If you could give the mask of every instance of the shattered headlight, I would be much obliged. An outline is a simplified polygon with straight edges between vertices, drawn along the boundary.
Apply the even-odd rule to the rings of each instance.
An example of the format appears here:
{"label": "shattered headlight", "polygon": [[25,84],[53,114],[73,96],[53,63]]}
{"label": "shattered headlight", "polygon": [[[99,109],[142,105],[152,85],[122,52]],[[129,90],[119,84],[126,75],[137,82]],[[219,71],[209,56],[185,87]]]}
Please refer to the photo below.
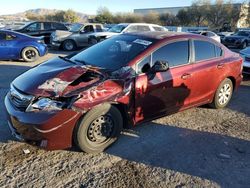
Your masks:
{"label": "shattered headlight", "polygon": [[30,112],[39,110],[52,111],[57,110],[61,110],[64,105],[64,103],[59,101],[57,101],[47,98],[41,98],[39,99],[35,102],[32,104],[30,104],[26,110],[26,112]]}

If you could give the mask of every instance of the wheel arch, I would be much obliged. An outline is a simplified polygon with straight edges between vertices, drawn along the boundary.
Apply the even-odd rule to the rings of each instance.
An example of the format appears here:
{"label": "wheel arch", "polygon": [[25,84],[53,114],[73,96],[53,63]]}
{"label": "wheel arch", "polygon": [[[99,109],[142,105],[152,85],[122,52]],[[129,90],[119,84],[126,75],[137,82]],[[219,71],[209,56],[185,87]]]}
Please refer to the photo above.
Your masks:
{"label": "wheel arch", "polygon": [[226,77],[231,80],[233,85],[233,92],[235,90],[236,82],[236,81],[235,77],[231,76]]}
{"label": "wheel arch", "polygon": [[37,47],[34,45],[26,45],[25,47],[21,48],[20,53],[19,51],[19,55],[20,57],[18,58],[22,58],[22,53],[25,48],[32,47],[36,49],[38,53],[39,57],[41,57],[40,52],[38,48],[39,47]]}

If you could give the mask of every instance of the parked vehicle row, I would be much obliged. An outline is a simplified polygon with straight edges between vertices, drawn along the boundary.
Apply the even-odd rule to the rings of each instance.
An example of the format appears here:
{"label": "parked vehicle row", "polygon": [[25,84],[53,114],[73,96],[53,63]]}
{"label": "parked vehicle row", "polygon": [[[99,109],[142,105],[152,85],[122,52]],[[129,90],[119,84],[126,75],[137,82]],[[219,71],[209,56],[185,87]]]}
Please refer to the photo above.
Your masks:
{"label": "parked vehicle row", "polygon": [[11,88],[5,98],[5,108],[8,115],[8,124],[13,135],[20,140],[28,140],[42,148],[51,149],[62,149],[71,147],[74,143],[83,151],[90,153],[97,153],[104,150],[117,140],[123,128],[129,125],[133,126],[148,121],[193,107],[208,104],[215,108],[224,108],[229,102],[233,93],[240,85],[242,78],[242,58],[216,41],[203,36],[194,34],[150,31],[151,32],[127,33],[112,37],[85,50],[73,56],[54,58],[33,68],[16,78],[11,84]]}

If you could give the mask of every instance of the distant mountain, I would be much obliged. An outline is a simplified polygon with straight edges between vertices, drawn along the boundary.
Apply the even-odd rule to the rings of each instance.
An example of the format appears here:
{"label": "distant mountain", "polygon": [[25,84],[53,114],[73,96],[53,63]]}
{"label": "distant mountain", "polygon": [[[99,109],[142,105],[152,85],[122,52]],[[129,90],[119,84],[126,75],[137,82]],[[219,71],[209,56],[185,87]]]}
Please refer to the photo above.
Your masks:
{"label": "distant mountain", "polygon": [[[43,15],[56,14],[54,13],[58,12],[62,10],[52,9],[45,9],[39,8],[37,9],[31,9],[24,12],[14,14],[4,15],[0,15],[1,20],[2,19],[13,20],[21,20],[19,21],[27,20],[26,15],[28,13],[30,13],[43,16]],[[88,15],[83,13],[77,12],[76,12],[79,17],[83,20],[84,20],[88,19]]]}

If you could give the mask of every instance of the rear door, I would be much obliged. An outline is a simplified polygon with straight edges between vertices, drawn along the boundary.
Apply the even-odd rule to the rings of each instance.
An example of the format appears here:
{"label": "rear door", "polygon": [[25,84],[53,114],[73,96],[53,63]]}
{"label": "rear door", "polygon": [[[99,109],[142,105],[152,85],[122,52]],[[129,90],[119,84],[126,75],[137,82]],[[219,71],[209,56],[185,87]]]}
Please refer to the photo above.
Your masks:
{"label": "rear door", "polygon": [[209,101],[213,96],[216,89],[220,81],[220,78],[222,74],[223,76],[224,67],[223,52],[221,48],[215,44],[211,42],[203,40],[193,40],[193,44],[194,60],[192,74],[192,85],[193,89],[191,93],[190,99],[190,103],[194,105],[201,103],[205,103]]}
{"label": "rear door", "polygon": [[[160,48],[154,52],[149,56],[143,59],[137,66],[136,70],[138,75],[137,75],[135,83],[135,121],[138,122],[144,121],[156,118],[164,115],[170,113],[176,112],[185,107],[189,105],[189,97],[191,86],[191,77],[192,65],[188,63],[190,62],[189,47],[189,42],[187,39],[179,41],[175,41],[165,45]],[[157,61],[168,61],[170,68],[167,72],[159,72],[154,75],[150,74],[149,70],[153,65]]]}

